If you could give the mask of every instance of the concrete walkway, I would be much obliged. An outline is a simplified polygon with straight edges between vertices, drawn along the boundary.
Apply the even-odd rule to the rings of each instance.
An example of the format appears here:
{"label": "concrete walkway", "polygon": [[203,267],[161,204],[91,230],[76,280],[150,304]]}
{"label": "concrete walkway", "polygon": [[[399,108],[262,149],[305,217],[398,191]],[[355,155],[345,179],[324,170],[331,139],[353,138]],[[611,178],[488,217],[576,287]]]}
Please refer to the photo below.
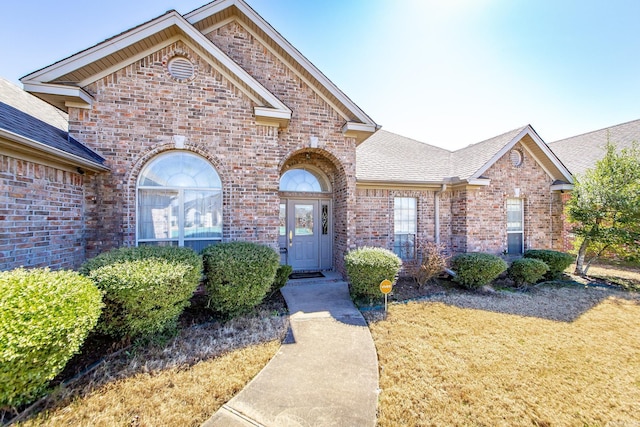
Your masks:
{"label": "concrete walkway", "polygon": [[291,314],[290,319],[291,328],[285,341],[276,355],[260,373],[235,397],[226,404],[205,423],[204,427],[233,426],[255,426],[276,427],[299,426],[374,426],[376,422],[378,375],[377,357],[373,341],[363,318],[350,300],[347,283],[335,278],[291,281],[282,290]]}

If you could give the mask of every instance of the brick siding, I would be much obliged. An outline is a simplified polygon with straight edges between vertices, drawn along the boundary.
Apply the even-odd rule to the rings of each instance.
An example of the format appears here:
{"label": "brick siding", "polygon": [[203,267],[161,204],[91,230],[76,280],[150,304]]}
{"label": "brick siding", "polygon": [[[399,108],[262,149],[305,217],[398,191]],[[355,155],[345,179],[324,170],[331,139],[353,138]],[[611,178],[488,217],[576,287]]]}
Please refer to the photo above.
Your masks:
{"label": "brick siding", "polygon": [[84,244],[83,240],[84,222],[83,214],[84,196],[83,186],[85,178],[80,174],[11,157],[0,154],[0,222],[2,226],[0,233],[0,270],[9,270],[20,267],[49,267],[54,270],[78,268],[84,259]]}

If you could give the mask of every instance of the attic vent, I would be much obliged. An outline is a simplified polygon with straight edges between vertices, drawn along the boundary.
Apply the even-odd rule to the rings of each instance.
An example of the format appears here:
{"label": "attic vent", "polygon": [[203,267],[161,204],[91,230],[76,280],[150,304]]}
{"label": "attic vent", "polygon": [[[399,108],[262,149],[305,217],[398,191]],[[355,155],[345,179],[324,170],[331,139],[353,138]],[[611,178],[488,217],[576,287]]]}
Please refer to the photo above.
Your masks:
{"label": "attic vent", "polygon": [[510,151],[510,158],[511,162],[514,167],[520,167],[522,164],[523,159],[523,155],[521,151],[516,149]]}
{"label": "attic vent", "polygon": [[175,57],[169,61],[168,66],[168,70],[170,75],[174,78],[178,80],[186,80],[192,78],[194,75],[194,67],[192,63],[187,58],[183,57]]}

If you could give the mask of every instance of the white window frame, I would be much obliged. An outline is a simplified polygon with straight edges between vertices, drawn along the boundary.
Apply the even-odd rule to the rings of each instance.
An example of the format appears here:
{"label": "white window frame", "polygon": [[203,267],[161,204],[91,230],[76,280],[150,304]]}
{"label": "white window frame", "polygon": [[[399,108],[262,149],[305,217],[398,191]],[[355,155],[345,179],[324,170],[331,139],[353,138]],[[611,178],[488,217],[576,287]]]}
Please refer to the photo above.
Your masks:
{"label": "white window frame", "polygon": [[[507,224],[507,252],[509,248],[509,235],[521,235],[521,246],[519,254],[525,253],[524,252],[525,241],[524,236],[525,225],[524,223],[525,219],[524,210],[524,199],[520,198],[509,198],[506,200]],[[519,227],[515,226],[513,222],[509,223],[509,212],[515,212],[510,210],[510,206],[515,206],[519,206],[520,218]]]}
{"label": "white window frame", "polygon": [[417,198],[413,197],[394,197],[394,239],[393,252],[402,259],[416,259],[416,252],[417,220]]}

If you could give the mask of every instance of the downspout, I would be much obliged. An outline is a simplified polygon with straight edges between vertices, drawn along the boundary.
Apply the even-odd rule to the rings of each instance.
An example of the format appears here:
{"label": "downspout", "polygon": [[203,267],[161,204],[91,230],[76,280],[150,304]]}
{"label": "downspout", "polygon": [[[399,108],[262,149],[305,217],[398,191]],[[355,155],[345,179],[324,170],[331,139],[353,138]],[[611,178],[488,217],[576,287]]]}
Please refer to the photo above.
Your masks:
{"label": "downspout", "polygon": [[435,214],[434,227],[435,227],[434,234],[435,243],[440,245],[440,205],[439,196],[446,190],[447,184],[442,184],[442,188],[435,193],[434,200],[434,216]]}

